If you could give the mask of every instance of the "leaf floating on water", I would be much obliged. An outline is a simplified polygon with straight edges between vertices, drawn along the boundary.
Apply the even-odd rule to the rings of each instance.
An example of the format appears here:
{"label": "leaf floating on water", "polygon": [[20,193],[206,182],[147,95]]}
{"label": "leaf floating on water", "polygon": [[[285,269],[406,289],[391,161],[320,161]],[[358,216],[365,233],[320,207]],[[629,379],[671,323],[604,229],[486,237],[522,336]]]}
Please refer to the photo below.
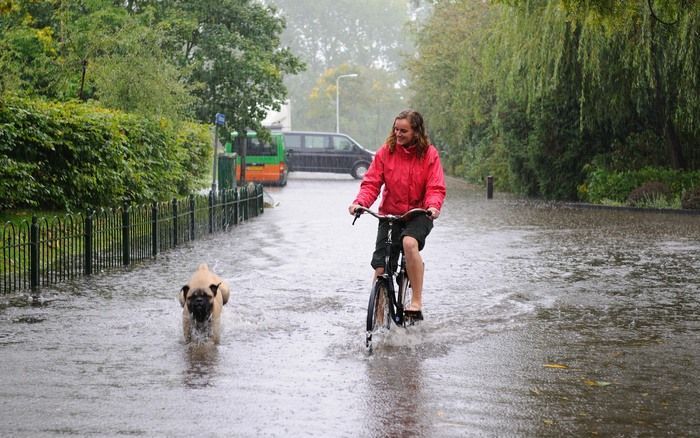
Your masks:
{"label": "leaf floating on water", "polygon": [[548,363],[550,364],[546,364],[542,365],[546,368],[559,369],[567,369],[569,368],[567,365],[555,363]]}
{"label": "leaf floating on water", "polygon": [[608,386],[613,384],[610,382],[604,381],[600,381],[588,379],[587,379],[583,381],[586,385],[599,387],[603,387]]}
{"label": "leaf floating on water", "polygon": [[554,424],[554,421],[549,419],[544,419],[543,422],[545,425],[550,426]]}

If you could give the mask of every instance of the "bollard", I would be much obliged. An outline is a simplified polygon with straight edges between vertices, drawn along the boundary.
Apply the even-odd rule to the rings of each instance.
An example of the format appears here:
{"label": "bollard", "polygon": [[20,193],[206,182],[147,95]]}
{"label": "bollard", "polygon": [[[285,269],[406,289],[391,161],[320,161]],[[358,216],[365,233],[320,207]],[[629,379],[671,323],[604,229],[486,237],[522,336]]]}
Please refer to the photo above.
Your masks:
{"label": "bollard", "polygon": [[487,199],[492,199],[493,197],[493,176],[489,176],[491,175],[487,176]]}

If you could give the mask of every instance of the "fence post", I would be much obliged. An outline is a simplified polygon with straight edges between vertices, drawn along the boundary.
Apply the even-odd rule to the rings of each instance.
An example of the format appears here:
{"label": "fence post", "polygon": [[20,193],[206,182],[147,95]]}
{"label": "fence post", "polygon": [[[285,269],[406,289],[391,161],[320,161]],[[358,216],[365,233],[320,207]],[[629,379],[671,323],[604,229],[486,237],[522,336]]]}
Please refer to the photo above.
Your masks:
{"label": "fence post", "polygon": [[225,190],[220,190],[221,200],[222,222],[221,221],[222,230],[226,230],[227,220],[228,207],[227,202],[227,191]]}
{"label": "fence post", "polygon": [[493,197],[493,176],[489,176],[491,175],[487,176],[487,199],[492,199]]}
{"label": "fence post", "polygon": [[172,216],[173,224],[173,247],[177,246],[178,244],[178,224],[177,199],[173,198],[172,202],[172,206],[173,218]]}
{"label": "fence post", "polygon": [[194,195],[190,194],[189,199],[189,206],[190,212],[189,210],[190,226],[190,240],[194,240],[195,238],[195,200]]}
{"label": "fence post", "polygon": [[84,271],[85,275],[92,275],[92,264],[93,242],[93,220],[94,212],[90,212],[88,211],[85,219],[84,250]]}
{"label": "fence post", "polygon": [[152,246],[152,256],[156,257],[158,253],[158,210],[157,203],[153,201],[151,211],[151,232],[152,236],[151,240]]}
{"label": "fence post", "polygon": [[234,225],[238,225],[239,221],[240,210],[239,203],[240,203],[239,198],[239,194],[240,190],[238,187],[234,187],[233,192],[232,190],[233,202],[233,223]]}
{"label": "fence post", "polygon": [[242,190],[244,191],[243,195],[245,196],[245,200],[243,214],[243,218],[246,222],[249,218],[250,195],[248,190],[248,186],[244,186]]}
{"label": "fence post", "polygon": [[32,217],[30,229],[30,287],[35,290],[39,285],[39,227],[37,221],[37,217],[33,215]]}
{"label": "fence post", "polygon": [[258,192],[259,190],[258,199],[258,215],[263,214],[264,212],[264,194],[263,187],[261,184],[257,186]]}
{"label": "fence post", "polygon": [[211,234],[213,233],[214,215],[214,195],[213,190],[209,192],[208,201],[208,207],[209,233]]}
{"label": "fence post", "polygon": [[123,264],[124,266],[128,266],[130,263],[130,225],[129,204],[125,201],[123,205],[122,216],[122,230]]}

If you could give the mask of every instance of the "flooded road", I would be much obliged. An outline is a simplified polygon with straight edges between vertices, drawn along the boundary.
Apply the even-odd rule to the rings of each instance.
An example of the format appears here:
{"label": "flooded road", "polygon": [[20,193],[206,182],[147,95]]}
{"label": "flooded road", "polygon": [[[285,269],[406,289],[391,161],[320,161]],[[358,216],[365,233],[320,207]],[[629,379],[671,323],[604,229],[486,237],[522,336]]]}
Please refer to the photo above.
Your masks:
{"label": "flooded road", "polygon": [[[567,208],[500,197],[487,201],[482,191],[450,179],[447,201],[423,252],[426,268],[423,324],[408,330],[396,329],[376,339],[374,354],[368,355],[364,346],[364,322],[371,272],[369,264],[377,222],[365,215],[353,227],[346,209],[359,187],[350,177],[292,174],[287,187],[266,189],[278,206],[228,232],[195,242],[123,272],[104,274],[43,291],[37,298],[21,293],[0,298],[0,435],[10,437],[75,436],[251,437],[266,436],[421,437],[700,436],[700,241],[700,216]],[[180,306],[175,296],[201,261],[231,283],[232,295],[222,314],[221,345],[192,347],[183,343]]]}

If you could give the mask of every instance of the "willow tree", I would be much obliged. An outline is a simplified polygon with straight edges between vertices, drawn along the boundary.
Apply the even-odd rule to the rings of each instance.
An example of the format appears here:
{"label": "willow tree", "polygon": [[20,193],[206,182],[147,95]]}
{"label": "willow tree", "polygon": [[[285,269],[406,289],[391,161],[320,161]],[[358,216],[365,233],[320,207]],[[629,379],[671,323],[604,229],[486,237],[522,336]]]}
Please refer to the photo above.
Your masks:
{"label": "willow tree", "polygon": [[479,1],[461,1],[452,2],[437,2],[432,15],[416,33],[417,54],[407,59],[405,65],[411,74],[412,105],[424,114],[431,138],[443,154],[443,164],[449,173],[475,181],[481,181],[487,175],[495,175],[498,186],[503,189],[511,189],[510,176],[502,143],[499,138],[492,119],[496,102],[495,82],[497,78],[485,63],[484,51],[490,46],[499,9]]}
{"label": "willow tree", "polygon": [[700,167],[700,155],[697,151],[700,132],[697,116],[700,112],[700,98],[697,91],[700,85],[700,4],[683,0],[666,2],[643,0],[621,2],[604,0],[594,1],[561,0],[557,2],[535,1],[510,1],[505,3],[514,4],[512,13],[507,15],[500,30],[511,59],[502,65],[502,71],[513,71],[517,65],[517,80],[526,84],[528,106],[545,97],[562,81],[560,66],[570,50],[575,51],[577,67],[581,73],[576,96],[580,110],[580,128],[604,133],[609,129],[612,133],[611,148],[616,137],[622,138],[616,144],[628,153],[634,153],[631,142],[659,140],[656,152],[665,155],[662,164],[678,169]]}
{"label": "willow tree", "polygon": [[485,170],[506,169],[516,190],[552,198],[577,198],[577,186],[585,178],[587,164],[607,166],[619,171],[650,165],[679,168],[697,168],[700,164],[698,120],[700,65],[698,42],[699,5],[682,1],[665,3],[646,0],[623,2],[602,0],[510,1],[487,5],[474,0],[438,2],[434,17],[418,34],[419,55],[411,69],[417,105],[427,113],[433,133],[445,142],[452,171],[478,177]]}

